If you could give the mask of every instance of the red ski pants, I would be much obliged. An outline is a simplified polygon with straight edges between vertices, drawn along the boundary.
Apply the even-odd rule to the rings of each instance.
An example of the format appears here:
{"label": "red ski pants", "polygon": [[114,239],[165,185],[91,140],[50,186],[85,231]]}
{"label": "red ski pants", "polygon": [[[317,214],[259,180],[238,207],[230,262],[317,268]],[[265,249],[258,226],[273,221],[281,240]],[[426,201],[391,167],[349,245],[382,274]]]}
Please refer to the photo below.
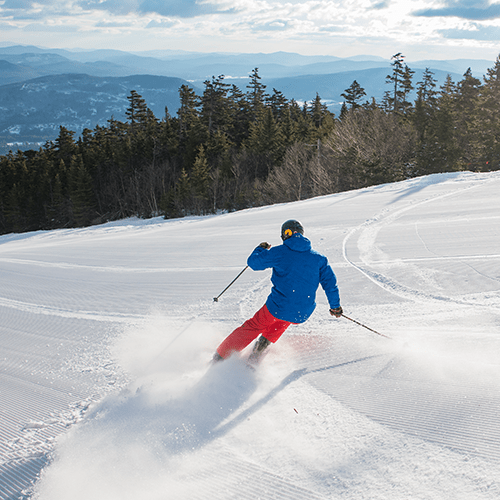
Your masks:
{"label": "red ski pants", "polygon": [[261,309],[257,311],[253,317],[245,322],[243,325],[236,329],[221,343],[217,349],[218,354],[224,358],[229,357],[233,352],[242,350],[261,334],[268,340],[273,343],[277,341],[291,323],[283,320],[280,320],[271,315],[265,304]]}

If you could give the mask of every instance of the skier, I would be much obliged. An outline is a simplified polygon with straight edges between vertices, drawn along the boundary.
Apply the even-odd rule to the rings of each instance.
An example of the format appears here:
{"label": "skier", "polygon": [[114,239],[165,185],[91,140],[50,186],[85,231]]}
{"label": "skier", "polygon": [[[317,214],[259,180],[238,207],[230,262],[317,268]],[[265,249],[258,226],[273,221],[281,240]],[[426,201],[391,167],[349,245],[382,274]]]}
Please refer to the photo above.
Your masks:
{"label": "skier", "polygon": [[271,280],[273,287],[264,306],[250,319],[231,333],[218,347],[213,357],[213,362],[223,361],[233,353],[242,350],[261,334],[255,343],[249,359],[250,364],[256,364],[270,343],[275,343],[290,325],[304,323],[310,316],[316,307],[315,298],[317,289],[320,283],[327,296],[330,307],[330,314],[338,318],[342,316],[342,311],[336,277],[326,257],[312,249],[311,242],[304,235],[304,227],[296,220],[288,220],[281,226],[281,236],[283,244],[273,248],[266,242],[260,243],[248,258],[247,265],[255,271],[273,268]]}

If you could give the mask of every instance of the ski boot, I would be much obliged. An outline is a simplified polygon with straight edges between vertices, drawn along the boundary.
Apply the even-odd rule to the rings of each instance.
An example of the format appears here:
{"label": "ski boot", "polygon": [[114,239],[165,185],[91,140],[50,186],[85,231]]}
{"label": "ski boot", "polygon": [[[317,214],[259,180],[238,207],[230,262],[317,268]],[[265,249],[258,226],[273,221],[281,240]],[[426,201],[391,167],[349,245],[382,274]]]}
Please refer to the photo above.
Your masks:
{"label": "ski boot", "polygon": [[218,363],[224,360],[224,358],[217,352],[214,353],[211,363],[213,365]]}
{"label": "ski boot", "polygon": [[258,365],[262,358],[266,349],[271,343],[269,340],[262,336],[260,336],[255,343],[253,347],[253,350],[248,359],[247,363],[250,367],[254,367]]}

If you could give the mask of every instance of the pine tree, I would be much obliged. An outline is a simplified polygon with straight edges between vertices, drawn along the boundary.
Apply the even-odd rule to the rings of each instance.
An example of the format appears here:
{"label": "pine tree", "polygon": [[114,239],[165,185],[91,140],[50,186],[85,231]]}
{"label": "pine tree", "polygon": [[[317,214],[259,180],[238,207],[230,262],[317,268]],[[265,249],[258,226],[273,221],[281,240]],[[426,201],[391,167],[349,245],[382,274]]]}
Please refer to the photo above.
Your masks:
{"label": "pine tree", "polygon": [[457,85],[452,81],[451,75],[447,75],[445,82],[441,87],[438,94],[435,111],[433,115],[433,119],[429,122],[425,134],[425,139],[421,144],[418,154],[416,175],[422,175],[446,171],[455,171],[459,169],[459,159],[461,152],[457,139],[456,132],[455,102],[457,97]]}
{"label": "pine tree", "polygon": [[199,145],[206,142],[208,135],[208,126],[202,122],[199,109],[201,103],[200,99],[196,94],[193,89],[183,84],[179,90],[181,102],[181,106],[178,111],[179,137],[179,153],[182,159],[182,165],[188,172],[195,161]]}
{"label": "pine tree", "polygon": [[127,98],[129,102],[129,106],[125,113],[133,130],[135,125],[140,124],[145,124],[150,119],[151,115],[150,111],[147,106],[146,102],[140,94],[138,94],[136,90],[131,90],[130,94]]}
{"label": "pine tree", "polygon": [[415,72],[405,65],[403,75],[403,79],[401,83],[401,93],[402,97],[401,108],[403,114],[408,115],[412,107],[412,103],[408,99],[411,92],[414,88],[412,82],[412,77]]}
{"label": "pine tree", "polygon": [[190,178],[190,184],[192,189],[194,201],[194,207],[195,213],[200,214],[204,213],[207,207],[207,203],[209,199],[209,188],[210,176],[207,159],[205,155],[205,151],[202,145],[198,149],[198,154],[194,163]]}
{"label": "pine tree", "polygon": [[69,179],[70,197],[72,205],[74,224],[78,227],[88,225],[95,215],[95,206],[92,179],[85,167],[81,155],[72,156],[69,172]]}
{"label": "pine tree", "polygon": [[180,107],[178,111],[179,125],[179,132],[180,136],[186,136],[191,128],[192,129],[199,118],[199,113],[198,108],[200,105],[200,100],[193,89],[186,85],[182,85],[179,90],[180,100]]}
{"label": "pine tree", "polygon": [[473,76],[469,67],[462,80],[458,82],[456,98],[454,102],[455,108],[455,132],[461,153],[461,164],[458,168],[476,171],[482,169],[480,158],[483,156],[479,133],[480,126],[479,124],[478,105],[480,101],[481,89],[481,81]]}
{"label": "pine tree", "polygon": [[366,94],[365,89],[360,86],[358,82],[354,80],[350,87],[343,92],[340,96],[345,98],[345,103],[350,106],[350,109],[355,109],[360,107],[359,100],[363,98]]}
{"label": "pine tree", "polygon": [[484,85],[482,94],[479,101],[480,115],[480,122],[478,123],[482,135],[481,139],[484,149],[481,165],[483,170],[496,170],[500,169],[500,56],[497,57],[493,68],[487,70],[487,74],[484,78]]}
{"label": "pine tree", "polygon": [[393,68],[392,74],[386,76],[386,83],[391,83],[393,86],[392,97],[390,93],[386,93],[385,97],[388,107],[391,107],[394,113],[399,113],[402,109],[404,98],[403,81],[405,80],[404,55],[398,53],[391,57],[392,62],[391,65]]}
{"label": "pine tree", "polygon": [[273,93],[267,100],[267,104],[271,109],[273,113],[274,118],[278,121],[282,120],[286,115],[289,106],[289,102],[282,92],[277,90],[273,87]]}
{"label": "pine tree", "polygon": [[229,84],[224,83],[224,74],[216,78],[213,76],[211,81],[208,80],[204,82],[205,88],[201,101],[202,108],[201,113],[207,127],[209,136],[219,131],[224,131],[231,126],[231,109],[227,101],[227,96],[229,88]]}
{"label": "pine tree", "polygon": [[434,73],[427,67],[424,72],[422,81],[417,83],[417,99],[415,105],[415,111],[413,121],[417,129],[419,136],[419,140],[423,143],[426,139],[426,132],[429,127],[432,127],[432,123],[434,119],[434,115],[437,109],[437,91],[435,90],[437,81],[434,77]]}
{"label": "pine tree", "polygon": [[185,215],[189,212],[186,208],[191,199],[191,184],[190,179],[188,174],[184,168],[182,168],[180,176],[175,186],[175,203],[178,209],[178,213],[182,213]]}
{"label": "pine tree", "polygon": [[66,164],[69,164],[71,158],[75,153],[76,149],[76,145],[73,138],[74,138],[75,132],[69,130],[62,126],[60,126],[59,134],[55,141],[55,152],[56,158],[64,160]]}
{"label": "pine tree", "polygon": [[297,121],[293,119],[292,110],[290,107],[288,107],[281,121],[281,130],[283,138],[283,143],[285,148],[286,148],[296,143],[300,140],[298,132],[298,126]]}
{"label": "pine tree", "polygon": [[275,120],[271,108],[267,108],[261,115],[257,121],[252,123],[250,127],[250,134],[248,142],[248,146],[250,150],[267,158],[270,162],[270,164],[266,162],[266,167],[258,173],[261,175],[267,174],[272,165],[279,163],[282,159],[284,152],[284,138],[280,127]]}
{"label": "pine tree", "polygon": [[263,110],[266,95],[265,92],[266,86],[261,83],[261,78],[258,73],[258,68],[254,68],[250,76],[250,83],[246,86],[249,90],[247,94],[247,98],[252,112],[253,117],[253,121],[256,121]]}
{"label": "pine tree", "polygon": [[342,104],[341,110],[340,113],[339,118],[341,121],[345,119],[347,116],[349,111],[347,107],[345,100]]}
{"label": "pine tree", "polygon": [[249,133],[249,126],[252,119],[252,113],[251,106],[246,96],[234,83],[228,93],[228,101],[231,109],[232,127],[227,131],[229,139],[239,148],[248,137]]}
{"label": "pine tree", "polygon": [[313,126],[319,129],[323,123],[323,119],[327,112],[327,107],[321,101],[321,99],[318,93],[316,93],[316,96],[312,103],[310,114],[312,121]]}

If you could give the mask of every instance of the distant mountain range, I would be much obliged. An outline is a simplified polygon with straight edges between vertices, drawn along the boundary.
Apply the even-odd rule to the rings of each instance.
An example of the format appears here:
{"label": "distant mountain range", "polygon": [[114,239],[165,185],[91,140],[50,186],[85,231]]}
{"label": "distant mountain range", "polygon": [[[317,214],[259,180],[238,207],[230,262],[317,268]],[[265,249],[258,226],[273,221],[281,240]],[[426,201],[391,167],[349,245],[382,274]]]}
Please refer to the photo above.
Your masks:
{"label": "distant mountain range", "polygon": [[[216,53],[206,54],[164,50],[135,53],[112,50],[74,51],[17,45],[0,48],[0,154],[18,146],[22,149],[29,146],[20,143],[36,143],[55,138],[62,125],[80,134],[84,127],[93,128],[98,124],[105,125],[109,118],[124,119],[128,102],[126,98],[132,89],[139,92],[158,118],[164,117],[165,105],[174,116],[179,106],[178,90],[181,85],[189,83],[198,93],[202,92],[204,80],[224,74],[227,82],[235,84],[245,92],[249,74],[256,66],[269,94],[274,87],[289,98],[300,102],[311,101],[318,94],[333,112],[339,112],[342,100],[341,95],[355,79],[365,90],[369,101],[373,96],[379,102],[388,88],[385,79],[391,72],[391,61],[372,56],[345,58],[330,56],[305,56],[293,53],[251,54]],[[425,68],[431,68],[440,86],[448,73],[457,82],[469,67],[479,79],[495,61],[458,59],[450,61],[409,61],[408,65],[415,71],[414,83],[418,82]]]}
{"label": "distant mountain range", "polygon": [[[9,71],[0,73],[0,85],[24,81],[28,71],[31,78],[56,74],[65,74],[76,73],[94,76],[129,76],[135,74],[147,74],[182,78],[188,80],[202,82],[213,75],[223,75],[234,78],[246,77],[255,67],[259,67],[259,72],[265,79],[321,74],[330,74],[349,71],[360,71],[377,68],[390,68],[390,61],[379,57],[371,56],[359,56],[348,58],[343,58],[332,56],[306,56],[294,53],[278,52],[269,54],[259,53],[251,54],[213,53],[206,54],[165,50],[134,53],[112,50],[72,51],[61,49],[44,49],[32,46],[17,46],[0,48],[0,59],[11,64]],[[487,68],[493,66],[493,61],[458,59],[451,61],[441,61],[435,60],[407,62],[412,69],[422,69],[428,68],[454,73],[462,74],[470,67],[477,77],[484,74]]]}
{"label": "distant mountain range", "polygon": [[10,149],[33,147],[55,138],[59,133],[59,127],[63,126],[79,134],[86,128],[92,129],[97,125],[105,126],[111,117],[124,121],[125,111],[129,105],[127,97],[132,89],[142,95],[150,108],[158,118],[164,117],[166,106],[170,113],[176,115],[179,103],[178,88],[187,82],[183,79],[146,75],[137,75],[126,77],[99,77],[82,74],[65,74],[40,77],[23,82],[0,86],[0,154],[4,154]]}

